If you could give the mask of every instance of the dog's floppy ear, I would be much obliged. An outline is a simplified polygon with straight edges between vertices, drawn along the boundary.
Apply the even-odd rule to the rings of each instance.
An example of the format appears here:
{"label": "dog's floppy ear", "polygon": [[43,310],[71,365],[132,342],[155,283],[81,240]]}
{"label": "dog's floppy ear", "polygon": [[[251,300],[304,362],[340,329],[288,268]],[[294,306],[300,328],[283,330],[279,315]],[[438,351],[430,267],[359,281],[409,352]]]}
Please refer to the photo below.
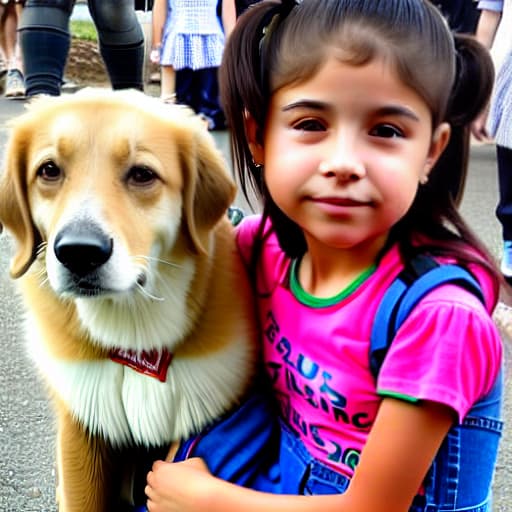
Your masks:
{"label": "dog's floppy ear", "polygon": [[229,173],[227,165],[221,153],[217,148],[211,135],[202,127],[198,130],[196,129],[182,149],[181,160],[183,165],[184,181],[184,223],[191,240],[193,249],[198,253],[205,252],[205,239],[213,226],[227,213],[227,209],[232,203],[236,194],[236,187],[234,181]]}
{"label": "dog's floppy ear", "polygon": [[40,242],[40,236],[33,223],[28,203],[26,172],[28,143],[30,139],[29,130],[20,127],[14,129],[6,146],[4,171],[0,186],[0,228],[5,228],[15,237],[17,244],[16,252],[11,261],[10,274],[13,278],[18,278],[26,272],[36,257],[37,246]]}

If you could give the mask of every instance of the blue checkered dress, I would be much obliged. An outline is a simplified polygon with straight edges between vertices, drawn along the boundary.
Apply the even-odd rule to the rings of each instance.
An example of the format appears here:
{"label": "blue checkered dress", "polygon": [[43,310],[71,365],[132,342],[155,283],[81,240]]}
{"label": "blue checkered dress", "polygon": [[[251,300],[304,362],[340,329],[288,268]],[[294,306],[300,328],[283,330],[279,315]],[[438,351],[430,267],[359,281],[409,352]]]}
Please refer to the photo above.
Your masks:
{"label": "blue checkered dress", "polygon": [[217,16],[217,0],[168,0],[169,10],[163,37],[160,64],[172,66],[177,70],[185,68],[190,68],[194,70],[220,66],[225,41],[225,37],[219,20]]}

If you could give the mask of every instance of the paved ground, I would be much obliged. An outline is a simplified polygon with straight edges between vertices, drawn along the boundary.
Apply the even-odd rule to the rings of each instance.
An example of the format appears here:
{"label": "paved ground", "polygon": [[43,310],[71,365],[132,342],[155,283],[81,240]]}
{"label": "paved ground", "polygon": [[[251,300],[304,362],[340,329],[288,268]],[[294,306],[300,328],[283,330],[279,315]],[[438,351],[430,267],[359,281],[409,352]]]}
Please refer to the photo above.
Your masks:
{"label": "paved ground", "polygon": [[[7,274],[8,261],[11,249],[8,237],[0,237],[0,338],[1,342],[0,381],[0,512],[55,512],[54,497],[55,476],[54,465],[54,427],[43,387],[37,378],[25,354],[23,343],[19,333],[20,320],[18,300],[14,294],[13,284]],[[500,243],[500,233],[494,215],[494,206],[496,202],[496,174],[493,148],[489,146],[476,146],[472,148],[471,165],[465,198],[461,209],[472,226],[495,255],[499,255]],[[494,512],[512,512],[512,428],[508,420],[512,420],[512,347],[509,339],[512,335],[512,314],[508,304],[512,304],[512,300],[508,290],[504,290],[502,301],[496,312],[496,321],[501,328],[505,339],[507,368],[506,373],[507,384],[505,412],[507,423],[496,476]],[[0,150],[5,142],[5,121],[23,110],[23,102],[9,101],[0,98]],[[219,133],[214,136],[227,155],[227,133]],[[245,205],[240,198],[239,204]]]}

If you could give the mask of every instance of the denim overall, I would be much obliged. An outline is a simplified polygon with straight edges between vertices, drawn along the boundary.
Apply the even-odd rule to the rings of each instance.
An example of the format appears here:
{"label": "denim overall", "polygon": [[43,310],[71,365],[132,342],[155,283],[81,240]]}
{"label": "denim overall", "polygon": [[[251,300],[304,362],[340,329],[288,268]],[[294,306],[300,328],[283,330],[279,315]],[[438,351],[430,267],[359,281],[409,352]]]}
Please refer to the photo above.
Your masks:
{"label": "denim overall", "polygon": [[[415,497],[409,512],[492,512],[491,487],[502,427],[500,416],[500,407],[503,382],[501,372],[491,392],[474,406],[462,424],[454,427],[450,430],[434,460],[425,480],[423,493]],[[300,439],[286,426],[282,424],[281,433],[280,466],[281,470],[281,493],[307,495],[344,493],[351,480],[314,459],[307,451]]]}

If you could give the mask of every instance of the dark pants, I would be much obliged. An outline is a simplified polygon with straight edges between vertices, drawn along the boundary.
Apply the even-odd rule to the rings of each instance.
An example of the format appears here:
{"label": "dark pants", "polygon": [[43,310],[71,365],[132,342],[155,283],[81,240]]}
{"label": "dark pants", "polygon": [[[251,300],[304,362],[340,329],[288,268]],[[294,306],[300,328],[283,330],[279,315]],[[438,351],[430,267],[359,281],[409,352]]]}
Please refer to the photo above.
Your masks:
{"label": "dark pants", "polygon": [[468,33],[472,34],[475,32],[478,21],[479,15],[476,2],[472,0],[437,0],[432,3],[435,3],[447,19],[450,26],[453,31],[459,33]]}
{"label": "dark pants", "polygon": [[212,129],[223,129],[225,125],[224,115],[219,102],[219,93],[217,76],[218,68],[214,67],[195,70],[188,68],[181,69],[176,72],[176,99],[177,103],[189,105],[197,114],[203,114],[212,120],[213,124]]}
{"label": "dark pants", "polygon": [[502,146],[497,146],[497,160],[499,187],[499,201],[496,210],[496,215],[502,227],[503,240],[512,241],[512,150]]}
{"label": "dark pants", "polygon": [[[70,44],[69,20],[74,4],[74,0],[27,0],[21,18],[19,27],[21,47],[24,65],[26,92],[27,96],[42,94],[59,95]],[[132,88],[143,89],[144,36],[136,15],[133,0],[88,0],[88,7],[98,32],[99,46],[113,89]]]}

